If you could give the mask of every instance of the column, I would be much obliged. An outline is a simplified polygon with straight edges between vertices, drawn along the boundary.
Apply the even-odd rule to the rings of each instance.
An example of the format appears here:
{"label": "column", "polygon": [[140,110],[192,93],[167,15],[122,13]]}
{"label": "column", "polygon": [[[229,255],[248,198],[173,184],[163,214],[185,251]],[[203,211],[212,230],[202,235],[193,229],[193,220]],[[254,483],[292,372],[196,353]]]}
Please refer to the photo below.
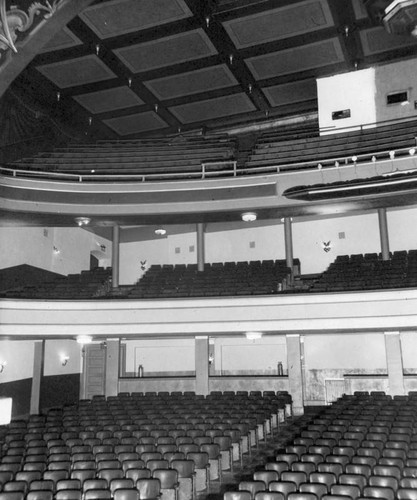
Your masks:
{"label": "column", "polygon": [[287,360],[288,366],[289,392],[292,397],[293,415],[302,415],[304,411],[303,381],[302,370],[300,334],[291,334],[286,336],[287,342]]}
{"label": "column", "polygon": [[291,270],[293,273],[293,252],[292,229],[292,223],[291,218],[287,217],[284,220],[284,228],[285,248],[286,264]]}
{"label": "column", "polygon": [[199,336],[195,338],[195,369],[196,377],[195,390],[196,394],[203,395],[209,395],[209,340],[208,336]]}
{"label": "column", "polygon": [[119,339],[108,339],[106,342],[107,346],[106,350],[105,377],[105,396],[116,396],[118,393],[119,364]]}
{"label": "column", "polygon": [[118,288],[119,284],[119,255],[120,233],[120,227],[116,224],[113,228],[112,252],[112,288]]}
{"label": "column", "polygon": [[382,260],[389,260],[390,257],[389,252],[389,239],[387,219],[387,214],[385,208],[378,208],[378,216],[380,236],[381,248]]}
{"label": "column", "polygon": [[33,374],[31,391],[30,410],[30,414],[39,414],[41,384],[43,374],[44,362],[44,341],[34,341],[34,351]]}
{"label": "column", "polygon": [[388,378],[389,394],[394,395],[405,395],[404,385],[402,354],[400,332],[384,332],[385,341],[386,355],[387,362]]}
{"label": "column", "polygon": [[203,223],[198,223],[197,226],[197,261],[198,271],[201,271],[200,272],[204,271],[205,257],[205,227]]}

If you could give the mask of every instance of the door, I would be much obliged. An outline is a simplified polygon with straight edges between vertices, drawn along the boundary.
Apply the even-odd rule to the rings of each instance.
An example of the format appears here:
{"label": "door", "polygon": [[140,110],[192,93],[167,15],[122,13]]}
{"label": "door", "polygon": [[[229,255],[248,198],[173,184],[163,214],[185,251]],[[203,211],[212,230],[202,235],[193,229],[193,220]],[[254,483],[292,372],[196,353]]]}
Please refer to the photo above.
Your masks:
{"label": "door", "polygon": [[106,351],[105,344],[90,344],[83,347],[83,386],[81,389],[81,397],[84,399],[90,399],[95,395],[105,395],[105,383],[106,361]]}

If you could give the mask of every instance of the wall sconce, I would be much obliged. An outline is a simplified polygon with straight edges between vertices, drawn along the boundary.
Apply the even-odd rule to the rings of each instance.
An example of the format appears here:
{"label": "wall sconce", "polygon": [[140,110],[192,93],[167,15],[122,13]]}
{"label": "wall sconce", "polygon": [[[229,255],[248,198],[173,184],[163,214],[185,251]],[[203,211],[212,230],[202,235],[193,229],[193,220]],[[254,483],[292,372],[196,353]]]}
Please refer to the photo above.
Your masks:
{"label": "wall sconce", "polygon": [[0,373],[2,373],[7,364],[7,361],[4,361],[0,362]]}
{"label": "wall sconce", "polygon": [[66,355],[62,355],[61,354],[60,359],[62,366],[66,366],[70,358],[68,358],[70,357]]}
{"label": "wall sconce", "polygon": [[54,245],[53,248],[53,253],[57,255],[58,254],[60,254],[60,250]]}

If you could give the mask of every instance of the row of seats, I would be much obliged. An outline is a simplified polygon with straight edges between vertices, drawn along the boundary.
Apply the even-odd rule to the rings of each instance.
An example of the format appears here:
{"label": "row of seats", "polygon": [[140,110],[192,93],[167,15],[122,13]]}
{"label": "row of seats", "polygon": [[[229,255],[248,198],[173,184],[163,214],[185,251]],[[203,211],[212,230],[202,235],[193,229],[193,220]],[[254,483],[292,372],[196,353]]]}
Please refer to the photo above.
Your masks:
{"label": "row of seats", "polygon": [[349,132],[320,136],[316,125],[289,131],[281,130],[274,132],[269,131],[259,136],[251,154],[236,172],[223,162],[240,158],[236,140],[228,136],[221,135],[214,137],[183,137],[107,142],[59,148],[51,152],[41,153],[31,158],[24,158],[10,163],[6,166],[16,171],[46,172],[50,171],[85,176],[85,180],[106,180],[97,176],[132,175],[140,175],[149,180],[178,179],[204,177],[201,164],[207,162],[206,175],[240,175],[293,170],[307,168],[316,168],[319,162],[350,163],[351,157],[363,154],[373,155],[387,151],[387,142],[390,150],[403,150],[406,155],[408,150],[414,147],[417,125],[416,120],[412,120]]}
{"label": "row of seats", "polygon": [[252,478],[239,483],[238,490],[225,493],[224,500],[357,500],[361,499],[406,500],[415,500],[417,496],[417,397],[415,393],[393,398],[381,392],[370,393],[359,392],[351,396],[344,396],[306,424],[300,435],[284,448],[277,451],[274,457],[261,469],[255,472]]}
{"label": "row of seats", "polygon": [[63,300],[68,299],[78,299],[82,300],[100,297],[106,294],[110,289],[111,268],[97,268],[91,271],[83,271],[78,274],[71,274],[67,276],[59,277],[55,277],[52,281],[48,281],[41,283],[32,285],[28,285],[14,289],[2,291],[0,295],[6,298],[21,298],[34,299],[39,298]]}
{"label": "row of seats", "polygon": [[389,260],[384,261],[377,253],[363,255],[339,256],[312,286],[309,291],[318,292],[326,292],[356,290],[369,290],[393,288],[400,288],[413,287],[417,286],[417,250],[401,251],[394,252]]}
{"label": "row of seats", "polygon": [[227,136],[221,135],[214,138],[199,137],[195,138],[180,137],[114,142],[58,148],[52,151],[40,153],[34,157],[21,159],[6,166],[14,169],[40,171],[52,171],[66,174],[89,175],[93,181],[95,176],[103,175],[128,174],[146,175],[153,179],[154,174],[184,174],[196,172],[201,173],[201,163],[209,163],[208,170],[214,172],[223,166],[217,166],[212,163],[234,160],[235,154],[235,140]]}
{"label": "row of seats", "polygon": [[349,162],[352,155],[356,156],[367,153],[372,154],[387,150],[387,142],[390,150],[405,148],[408,155],[408,148],[414,148],[417,128],[417,122],[414,120],[395,123],[370,129],[366,129],[321,136],[302,138],[294,140],[284,141],[279,139],[275,141],[273,137],[265,141],[261,138],[256,144],[252,154],[247,162],[246,167],[251,169],[252,174],[256,169],[271,165],[278,166],[280,171],[292,170],[295,163],[300,163],[299,168],[311,168],[321,162],[338,159],[339,163]]}
{"label": "row of seats", "polygon": [[166,500],[193,500],[197,492],[209,489],[210,481],[221,479],[222,471],[232,469],[234,461],[242,461],[242,455],[251,452],[251,448],[278,428],[278,423],[284,407],[292,401],[287,393],[243,391],[239,394],[215,392],[204,398],[191,393],[122,393],[113,397],[96,396],[91,400],[82,400],[76,405],[49,410],[45,415],[34,415],[25,420],[15,420],[0,431],[0,499],[5,500],[52,500],[104,500],[112,498],[119,500],[149,500],[161,497]]}
{"label": "row of seats", "polygon": [[264,295],[277,293],[286,288],[285,284],[291,273],[284,260],[269,261],[245,262],[231,262],[206,265],[203,271],[198,271],[197,265],[180,266],[151,266],[145,274],[138,282],[127,297],[132,298],[183,297],[225,296],[248,295]]}

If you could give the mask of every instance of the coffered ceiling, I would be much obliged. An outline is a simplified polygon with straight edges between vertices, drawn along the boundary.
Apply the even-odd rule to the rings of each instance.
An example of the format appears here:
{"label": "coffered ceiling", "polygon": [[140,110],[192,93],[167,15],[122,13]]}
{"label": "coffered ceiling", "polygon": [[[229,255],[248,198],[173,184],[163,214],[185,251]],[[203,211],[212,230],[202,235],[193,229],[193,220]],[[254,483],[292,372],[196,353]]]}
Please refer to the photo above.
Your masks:
{"label": "coffered ceiling", "polygon": [[390,35],[380,26],[374,26],[360,0],[102,0],[92,4],[70,21],[66,27],[50,40],[14,82],[12,87],[47,111],[51,116],[92,139],[129,138],[199,129],[216,129],[317,110],[316,78],[398,59],[416,57],[417,43],[413,38]]}

